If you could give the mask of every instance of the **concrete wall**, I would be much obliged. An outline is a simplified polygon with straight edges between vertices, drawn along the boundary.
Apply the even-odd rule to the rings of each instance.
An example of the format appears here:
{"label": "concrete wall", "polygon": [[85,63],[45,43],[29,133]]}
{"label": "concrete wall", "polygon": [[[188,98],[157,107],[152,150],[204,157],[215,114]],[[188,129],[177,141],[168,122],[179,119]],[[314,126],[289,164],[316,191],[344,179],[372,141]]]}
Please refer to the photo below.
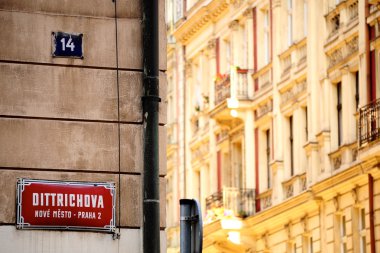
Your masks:
{"label": "concrete wall", "polygon": [[[2,33],[0,44],[0,206],[0,216],[0,252],[117,252],[121,251],[138,252],[142,250],[142,180],[143,158],[142,111],[141,97],[143,93],[142,84],[142,48],[141,1],[125,0],[113,1],[92,0],[55,2],[44,0],[32,1],[16,0],[12,1],[0,1],[0,29]],[[121,228],[121,240],[113,240],[110,234],[86,232],[21,231],[15,229],[16,180],[20,177],[38,179],[115,182],[117,189],[117,226]],[[52,32],[83,33],[84,59],[52,58]],[[165,181],[163,177],[166,173],[166,104],[164,98],[160,105],[160,196],[161,202],[160,225],[165,228]],[[166,90],[166,43],[164,15],[164,1],[160,0],[160,97],[165,98]],[[162,231],[161,252],[166,250],[165,236]]]}
{"label": "concrete wall", "polygon": [[[33,253],[48,252],[63,253],[67,252],[74,253],[82,253],[127,252],[139,252],[142,247],[140,238],[141,238],[140,231],[135,229],[121,229],[120,232],[121,236],[119,240],[113,240],[111,235],[106,236],[100,233],[67,232],[49,231],[18,231],[15,227],[9,226],[0,226],[0,241],[1,245],[0,252],[28,252]],[[162,230],[161,235],[161,252],[165,252],[166,242],[165,234]]]}

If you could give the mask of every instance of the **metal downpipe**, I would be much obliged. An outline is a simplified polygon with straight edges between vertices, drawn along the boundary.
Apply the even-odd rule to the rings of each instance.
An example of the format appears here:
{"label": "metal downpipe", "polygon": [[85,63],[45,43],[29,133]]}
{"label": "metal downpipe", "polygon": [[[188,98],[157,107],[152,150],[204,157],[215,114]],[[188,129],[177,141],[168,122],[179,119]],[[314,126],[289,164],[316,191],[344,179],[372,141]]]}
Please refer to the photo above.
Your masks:
{"label": "metal downpipe", "polygon": [[160,214],[159,191],[159,140],[158,136],[159,122],[158,117],[159,103],[161,100],[159,96],[159,41],[158,37],[159,19],[159,7],[158,0],[143,0],[142,4],[143,52],[143,86],[144,94],[142,98],[143,110],[143,136],[144,140],[143,155],[144,159],[143,178],[143,253],[156,253],[160,252]]}

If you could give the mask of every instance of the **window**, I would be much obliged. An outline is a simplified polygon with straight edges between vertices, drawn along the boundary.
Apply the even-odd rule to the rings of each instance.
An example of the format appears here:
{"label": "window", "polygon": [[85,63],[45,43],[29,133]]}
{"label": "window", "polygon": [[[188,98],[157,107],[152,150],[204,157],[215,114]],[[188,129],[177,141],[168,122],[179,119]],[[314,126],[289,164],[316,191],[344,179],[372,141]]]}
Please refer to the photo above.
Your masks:
{"label": "window", "polygon": [[308,140],[308,111],[307,107],[304,108],[305,116],[305,131],[306,143]]}
{"label": "window", "polygon": [[313,253],[313,239],[312,237],[308,235],[304,235],[303,237],[302,248],[302,252],[305,253]]}
{"label": "window", "polygon": [[367,247],[366,240],[366,224],[365,217],[366,219],[365,209],[358,206],[355,206],[352,210],[352,228],[353,234],[352,241],[356,243],[353,244],[353,252],[358,253],[366,253],[366,245]]}
{"label": "window", "polygon": [[337,83],[337,120],[338,134],[337,132],[338,140],[338,146],[341,146],[342,142],[342,95],[341,86],[341,82]]}
{"label": "window", "polygon": [[175,4],[176,8],[175,6],[176,11],[175,14],[174,23],[175,23],[180,19],[183,17],[183,10],[184,6],[183,5],[183,1],[176,1]]}
{"label": "window", "polygon": [[288,46],[291,46],[293,42],[293,16],[292,11],[293,5],[292,1],[294,0],[288,0],[287,10],[288,28]]}
{"label": "window", "polygon": [[289,243],[288,241],[287,249],[287,253],[295,253],[297,252],[296,243],[294,241],[290,241]]}
{"label": "window", "polygon": [[359,104],[359,72],[356,72],[355,75],[355,98],[356,106],[356,110],[358,110]]}
{"label": "window", "polygon": [[345,215],[341,215],[340,228],[340,234],[341,238],[340,245],[340,252],[342,253],[346,253],[347,251],[347,239],[346,224],[346,220]]}
{"label": "window", "polygon": [[309,245],[308,249],[308,253],[313,253],[314,252],[313,247],[313,239],[311,236],[309,239],[309,243],[308,247]]}
{"label": "window", "polygon": [[363,208],[361,208],[359,214],[359,227],[360,245],[360,253],[366,253],[366,230],[365,213],[365,209]]}
{"label": "window", "polygon": [[266,132],[265,137],[266,135],[266,154],[267,172],[267,187],[269,190],[272,186],[271,185],[272,177],[270,167],[270,156],[271,152],[270,147],[270,132],[269,128]]}
{"label": "window", "polygon": [[335,252],[346,253],[347,251],[347,242],[346,223],[346,218],[344,214],[335,214],[334,234],[334,244]]}
{"label": "window", "polygon": [[289,135],[290,153],[290,176],[293,176],[294,174],[294,152],[293,135],[293,116],[290,116],[289,119]]}
{"label": "window", "polygon": [[270,20],[269,16],[269,12],[270,11],[266,10],[264,12],[264,50],[264,61],[265,65],[269,63],[270,59],[270,23],[269,25]]}

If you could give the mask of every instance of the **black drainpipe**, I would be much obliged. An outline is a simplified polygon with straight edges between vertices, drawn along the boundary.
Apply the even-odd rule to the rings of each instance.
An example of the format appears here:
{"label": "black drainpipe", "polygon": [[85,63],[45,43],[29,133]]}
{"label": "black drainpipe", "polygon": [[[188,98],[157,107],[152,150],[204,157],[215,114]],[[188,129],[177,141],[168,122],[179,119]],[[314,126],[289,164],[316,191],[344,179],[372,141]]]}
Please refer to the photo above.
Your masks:
{"label": "black drainpipe", "polygon": [[160,253],[160,214],[159,191],[159,152],[158,125],[159,127],[158,115],[159,103],[161,100],[159,96],[159,48],[158,33],[159,17],[158,8],[159,10],[158,0],[149,1],[143,0],[142,5],[143,53],[143,86],[144,94],[142,98],[143,110],[144,161],[143,182],[143,253]]}

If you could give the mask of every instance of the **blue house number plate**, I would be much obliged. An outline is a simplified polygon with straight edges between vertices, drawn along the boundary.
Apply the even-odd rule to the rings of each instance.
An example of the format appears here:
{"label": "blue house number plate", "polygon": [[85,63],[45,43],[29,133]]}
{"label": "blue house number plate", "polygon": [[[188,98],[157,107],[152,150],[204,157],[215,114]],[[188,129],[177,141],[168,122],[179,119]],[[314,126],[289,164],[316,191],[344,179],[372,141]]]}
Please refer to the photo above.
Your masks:
{"label": "blue house number plate", "polygon": [[83,46],[82,42],[83,34],[74,33],[54,32],[52,33],[53,41],[53,57],[60,57],[79,58],[83,58]]}

